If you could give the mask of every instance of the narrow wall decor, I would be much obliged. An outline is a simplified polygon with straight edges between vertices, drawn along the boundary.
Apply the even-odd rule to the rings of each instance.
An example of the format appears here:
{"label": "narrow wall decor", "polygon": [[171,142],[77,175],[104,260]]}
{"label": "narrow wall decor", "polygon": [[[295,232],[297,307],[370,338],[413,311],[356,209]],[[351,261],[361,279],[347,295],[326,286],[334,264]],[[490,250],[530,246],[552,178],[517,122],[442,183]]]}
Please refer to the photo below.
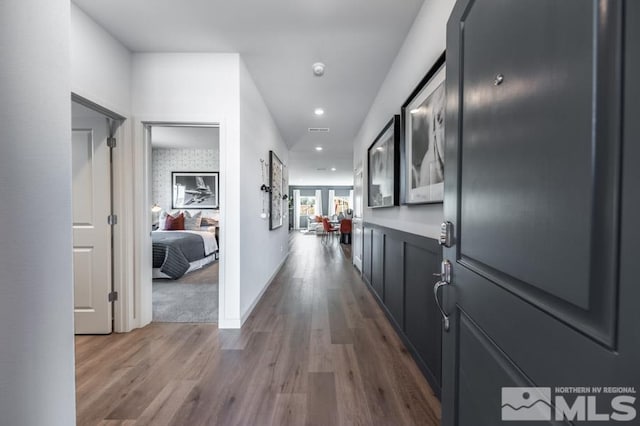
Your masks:
{"label": "narrow wall decor", "polygon": [[399,205],[399,165],[400,115],[395,115],[386,125],[368,149],[368,207],[389,207]]}
{"label": "narrow wall decor", "polygon": [[272,151],[270,151],[269,162],[269,186],[270,190],[269,203],[269,229],[271,230],[276,229],[282,226],[284,217],[283,206],[283,198],[284,169],[283,164],[276,154]]}
{"label": "narrow wall decor", "polygon": [[409,97],[402,107],[402,159],[402,169],[401,173],[403,204],[441,203],[443,199],[444,179],[444,138],[445,88],[445,53],[443,53]]}

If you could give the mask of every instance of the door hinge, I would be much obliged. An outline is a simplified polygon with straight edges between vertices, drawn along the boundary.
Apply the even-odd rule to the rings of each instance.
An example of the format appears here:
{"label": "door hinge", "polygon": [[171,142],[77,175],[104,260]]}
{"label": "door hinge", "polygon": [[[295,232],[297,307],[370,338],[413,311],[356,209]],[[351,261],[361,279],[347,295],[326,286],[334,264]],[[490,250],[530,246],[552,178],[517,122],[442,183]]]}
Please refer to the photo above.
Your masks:
{"label": "door hinge", "polygon": [[114,291],[113,291],[108,294],[108,302],[113,302],[118,300],[118,292]]}
{"label": "door hinge", "polygon": [[117,144],[116,138],[110,137],[108,138],[107,139],[107,146],[110,148],[116,148]]}
{"label": "door hinge", "polygon": [[110,216],[109,214],[107,221],[108,221],[108,225],[110,225],[112,226],[117,224],[118,220],[117,215],[113,214],[111,214]]}

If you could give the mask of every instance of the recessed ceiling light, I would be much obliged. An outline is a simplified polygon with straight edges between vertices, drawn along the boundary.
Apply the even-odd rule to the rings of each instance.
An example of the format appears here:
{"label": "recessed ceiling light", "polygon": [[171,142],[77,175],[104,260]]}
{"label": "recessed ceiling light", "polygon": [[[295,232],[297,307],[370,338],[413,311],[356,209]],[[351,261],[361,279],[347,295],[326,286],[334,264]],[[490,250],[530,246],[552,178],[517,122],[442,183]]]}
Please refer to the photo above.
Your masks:
{"label": "recessed ceiling light", "polygon": [[336,169],[337,168],[333,167],[332,166],[331,171],[336,171]]}
{"label": "recessed ceiling light", "polygon": [[313,72],[315,76],[319,77],[323,76],[325,69],[325,64],[321,62],[317,62],[312,65]]}
{"label": "recessed ceiling light", "polygon": [[410,110],[411,115],[412,114],[415,114],[419,112],[420,110],[421,109],[418,108]]}
{"label": "recessed ceiling light", "polygon": [[321,146],[316,146],[315,149],[317,151],[322,151],[323,149],[323,147]]}
{"label": "recessed ceiling light", "polygon": [[322,116],[324,114],[324,110],[321,108],[316,108],[314,111],[315,115],[320,116]]}
{"label": "recessed ceiling light", "polygon": [[385,149],[382,147],[377,147],[376,149],[379,151],[383,151]]}

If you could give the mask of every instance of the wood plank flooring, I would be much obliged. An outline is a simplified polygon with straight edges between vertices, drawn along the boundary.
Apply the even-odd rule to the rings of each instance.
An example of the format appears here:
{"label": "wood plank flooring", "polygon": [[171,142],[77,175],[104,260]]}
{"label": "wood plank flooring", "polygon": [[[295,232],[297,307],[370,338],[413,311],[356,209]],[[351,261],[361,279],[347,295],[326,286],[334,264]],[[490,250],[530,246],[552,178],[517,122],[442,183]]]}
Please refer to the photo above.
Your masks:
{"label": "wood plank flooring", "polygon": [[77,421],[79,425],[428,425],[440,425],[440,405],[426,381],[348,259],[348,248],[337,243],[322,245],[319,237],[294,233],[291,237],[291,253],[287,262],[241,330],[218,330],[214,324],[153,324],[130,333],[105,336],[76,336]]}

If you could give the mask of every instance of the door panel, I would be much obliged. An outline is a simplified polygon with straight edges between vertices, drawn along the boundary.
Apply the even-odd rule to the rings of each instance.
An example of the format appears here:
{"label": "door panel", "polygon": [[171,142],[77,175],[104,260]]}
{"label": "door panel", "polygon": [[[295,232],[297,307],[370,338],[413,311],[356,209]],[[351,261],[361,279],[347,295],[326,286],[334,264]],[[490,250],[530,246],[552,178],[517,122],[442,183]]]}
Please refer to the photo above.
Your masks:
{"label": "door panel", "polygon": [[444,250],[444,257],[454,262],[452,284],[444,288],[444,305],[452,320],[450,330],[443,334],[443,425],[501,425],[502,387],[609,386],[640,386],[640,370],[625,359],[640,355],[638,342],[622,342],[617,303],[619,288],[621,155],[622,5],[620,1],[491,0],[458,2],[447,26],[447,165],[445,183],[445,219],[454,224],[455,244]]}
{"label": "door panel", "polygon": [[400,241],[385,233],[384,238],[385,245],[384,250],[384,277],[383,281],[384,291],[384,303],[394,319],[401,329],[404,329],[404,286],[403,243]]}
{"label": "door panel", "polygon": [[428,284],[432,278],[434,271],[440,271],[440,258],[422,247],[409,243],[405,243],[404,254],[404,262],[406,266],[405,285],[405,332],[431,372],[439,388],[441,387],[441,319],[433,298],[432,288]]}
{"label": "door panel", "polygon": [[372,247],[371,251],[372,255],[371,264],[372,271],[371,272],[371,284],[380,299],[384,301],[384,269],[385,235],[380,229],[372,229]]}
{"label": "door panel", "polygon": [[72,153],[72,167],[73,175],[72,200],[82,200],[82,202],[73,202],[73,220],[74,226],[91,226],[94,217],[93,210],[94,203],[93,198],[93,134],[92,130],[74,130],[73,134]]}
{"label": "door panel", "polygon": [[[460,371],[458,387],[458,400],[465,409],[460,412],[459,424],[469,424],[490,425],[495,424],[495,416],[490,415],[484,407],[500,407],[501,389],[497,387],[486,387],[487,383],[497,382],[504,386],[527,386],[531,385],[520,374],[517,369],[491,340],[462,312],[459,318],[459,351],[460,355],[459,364]],[[473,368],[479,363],[484,368]]]}
{"label": "door panel", "polygon": [[[614,247],[617,222],[616,192],[600,190],[616,184],[619,171],[619,138],[614,138],[619,121],[606,119],[597,123],[597,132],[592,122],[593,108],[601,105],[614,115],[617,109],[606,97],[599,99],[593,87],[597,47],[592,43],[594,30],[594,6],[587,2],[575,0],[564,2],[526,2],[515,7],[504,1],[475,2],[467,11],[461,36],[464,52],[461,65],[462,97],[471,101],[462,104],[461,183],[461,211],[459,225],[464,231],[459,247],[460,258],[478,273],[495,280],[501,285],[609,346],[613,344],[613,326],[615,259],[607,254]],[[555,242],[572,242],[572,248],[559,255],[549,247]],[[613,60],[599,78],[614,78],[619,66]],[[502,74],[505,80],[498,86],[492,84],[497,74]],[[598,154],[598,161],[591,162],[594,149]],[[496,19],[506,24],[495,30]],[[591,214],[593,206],[597,206],[597,214]],[[477,104],[473,99],[482,99],[482,105]],[[571,31],[565,30],[570,19]],[[501,221],[486,220],[497,216]]]}
{"label": "door panel", "polygon": [[78,117],[74,115],[72,137],[72,179],[73,219],[74,303],[75,333],[80,334],[104,334],[112,332],[112,311],[108,296],[111,291],[111,229],[106,220],[111,211],[110,168],[110,157],[107,142],[108,132],[106,119],[101,117]]}
{"label": "door panel", "polygon": [[92,266],[95,261],[92,247],[82,247],[74,246],[73,253],[74,275],[74,305],[76,309],[80,309],[87,310],[92,309],[93,303],[93,275]]}
{"label": "door panel", "polygon": [[363,270],[362,272],[365,279],[368,283],[372,284],[372,240],[373,230],[370,228],[364,228],[363,233],[363,257],[362,261],[363,265]]}

